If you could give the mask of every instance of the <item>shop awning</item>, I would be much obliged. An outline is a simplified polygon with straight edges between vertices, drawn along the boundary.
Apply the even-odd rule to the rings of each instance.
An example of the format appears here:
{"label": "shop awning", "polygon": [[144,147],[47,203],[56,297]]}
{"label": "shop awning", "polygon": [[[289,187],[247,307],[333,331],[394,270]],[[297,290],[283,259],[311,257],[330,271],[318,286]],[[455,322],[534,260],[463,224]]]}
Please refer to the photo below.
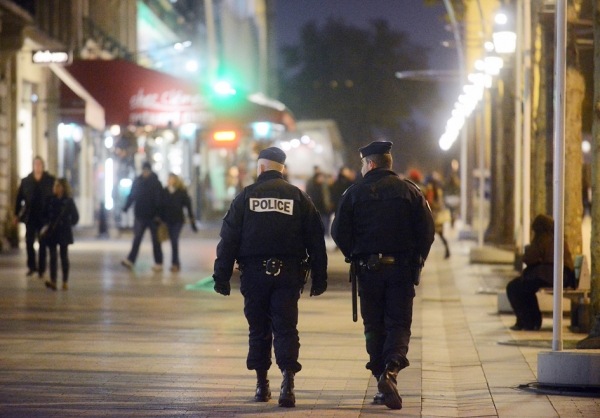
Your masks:
{"label": "shop awning", "polygon": [[[213,109],[202,93],[199,86],[185,80],[122,60],[78,60],[63,69],[104,109],[106,125],[151,125],[155,127],[177,127],[186,123],[209,124],[222,121],[244,124],[253,122],[266,121],[285,125],[288,130],[294,130],[294,121],[290,111],[282,104],[261,95],[250,95],[242,105],[233,109]],[[84,110],[91,102],[61,77],[61,118],[63,122],[82,124],[86,121],[84,117],[88,112]]]}
{"label": "shop awning", "polygon": [[[84,87],[78,82],[76,78],[67,71],[61,66],[54,64],[50,64],[49,67],[62,82],[65,85],[69,88],[71,92],[76,94],[78,98],[84,102],[83,117],[85,123],[95,129],[100,130],[105,129],[105,114],[104,109]],[[77,118],[81,118],[82,112],[78,109],[74,109],[71,115]]]}
{"label": "shop awning", "polygon": [[[157,127],[179,126],[188,123],[205,123],[211,119],[211,115],[203,97],[193,83],[122,60],[79,60],[64,68],[104,108],[106,125],[151,125]],[[81,115],[73,111],[83,108],[83,100],[64,82],[61,86],[61,112],[63,121],[79,123],[83,122]]]}

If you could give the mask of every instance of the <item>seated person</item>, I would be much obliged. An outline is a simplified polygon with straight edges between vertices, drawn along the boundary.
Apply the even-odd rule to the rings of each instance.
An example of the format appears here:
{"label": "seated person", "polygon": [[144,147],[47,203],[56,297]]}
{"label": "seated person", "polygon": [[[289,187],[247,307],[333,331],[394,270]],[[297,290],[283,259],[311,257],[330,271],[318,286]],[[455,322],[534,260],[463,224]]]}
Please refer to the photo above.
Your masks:
{"label": "seated person", "polygon": [[[532,227],[534,235],[530,245],[526,246],[522,261],[527,265],[522,275],[509,282],[506,289],[508,298],[516,316],[516,323],[510,329],[515,330],[540,330],[542,323],[542,316],[537,300],[536,293],[541,287],[553,287],[554,237],[554,222],[551,217],[541,214],[533,220]],[[564,246],[564,287],[572,287],[575,281],[574,274],[574,264],[566,240]]]}

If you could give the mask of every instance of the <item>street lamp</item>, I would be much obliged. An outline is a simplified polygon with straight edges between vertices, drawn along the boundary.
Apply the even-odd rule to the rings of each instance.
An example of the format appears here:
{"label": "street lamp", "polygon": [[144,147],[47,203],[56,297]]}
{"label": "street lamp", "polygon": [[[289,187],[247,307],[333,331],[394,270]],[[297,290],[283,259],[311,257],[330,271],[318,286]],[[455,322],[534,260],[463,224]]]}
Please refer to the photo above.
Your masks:
{"label": "street lamp", "polygon": [[516,49],[516,41],[517,37],[514,28],[514,23],[509,18],[507,13],[501,10],[495,17],[494,31],[492,35],[494,47],[495,51],[499,54],[514,53]]}

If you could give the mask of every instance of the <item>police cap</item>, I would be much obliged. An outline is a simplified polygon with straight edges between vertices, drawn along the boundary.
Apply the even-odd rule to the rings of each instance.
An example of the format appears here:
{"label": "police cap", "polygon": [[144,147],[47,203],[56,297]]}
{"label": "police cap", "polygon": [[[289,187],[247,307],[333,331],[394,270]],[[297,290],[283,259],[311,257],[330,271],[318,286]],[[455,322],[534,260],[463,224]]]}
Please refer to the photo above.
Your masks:
{"label": "police cap", "polygon": [[275,147],[270,147],[262,150],[259,154],[258,159],[265,159],[276,162],[280,164],[284,164],[286,159],[286,155],[282,149]]}
{"label": "police cap", "polygon": [[362,158],[370,155],[377,154],[389,154],[392,146],[392,142],[388,141],[375,141],[364,147],[359,148],[360,156]]}

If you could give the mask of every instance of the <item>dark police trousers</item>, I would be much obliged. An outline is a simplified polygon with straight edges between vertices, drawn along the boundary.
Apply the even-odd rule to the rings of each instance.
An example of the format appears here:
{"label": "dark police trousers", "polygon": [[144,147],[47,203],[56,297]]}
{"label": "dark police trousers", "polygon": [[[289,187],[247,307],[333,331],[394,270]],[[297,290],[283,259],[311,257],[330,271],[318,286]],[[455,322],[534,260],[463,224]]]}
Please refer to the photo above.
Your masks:
{"label": "dark police trousers", "polygon": [[386,364],[392,361],[396,361],[401,369],[409,365],[407,357],[409,341],[411,334],[413,300],[415,296],[415,292],[412,275],[413,269],[404,265],[381,265],[380,270],[375,272],[367,270],[361,271],[358,277],[361,315],[363,319],[366,347],[370,360],[365,367],[377,376],[384,372]]}
{"label": "dark police trousers", "polygon": [[277,365],[282,370],[291,370],[297,373],[302,369],[298,360],[300,343],[297,329],[298,317],[298,302],[302,285],[300,263],[284,262],[280,274],[276,276],[267,274],[261,263],[243,263],[241,278],[241,292],[244,297],[244,313],[249,325],[249,350],[247,360],[247,369],[252,370],[268,370],[271,365],[271,346],[273,345]]}

